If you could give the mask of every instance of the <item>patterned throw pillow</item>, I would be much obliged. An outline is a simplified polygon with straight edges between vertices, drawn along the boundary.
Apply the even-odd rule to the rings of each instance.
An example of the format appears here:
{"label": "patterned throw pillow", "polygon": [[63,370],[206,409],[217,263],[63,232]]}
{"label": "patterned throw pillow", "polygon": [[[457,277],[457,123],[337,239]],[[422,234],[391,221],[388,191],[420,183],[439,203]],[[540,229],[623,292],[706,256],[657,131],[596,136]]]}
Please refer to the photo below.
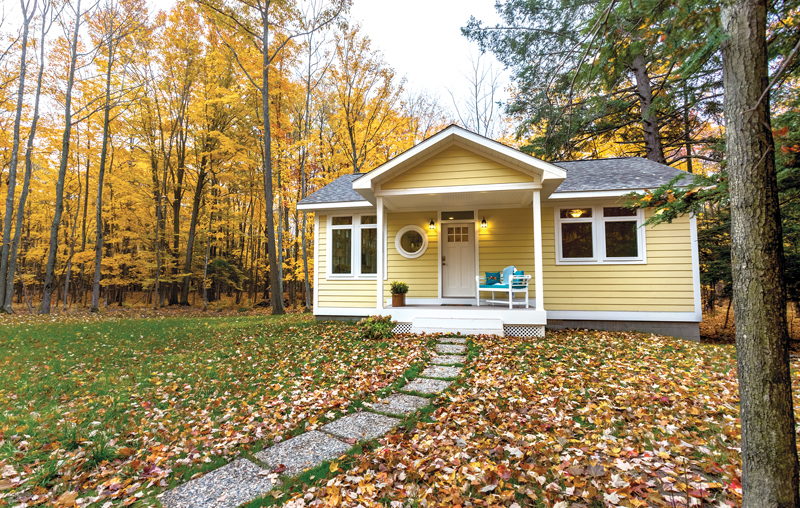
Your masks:
{"label": "patterned throw pillow", "polygon": [[488,285],[492,285],[499,284],[500,282],[500,272],[486,272],[486,284]]}

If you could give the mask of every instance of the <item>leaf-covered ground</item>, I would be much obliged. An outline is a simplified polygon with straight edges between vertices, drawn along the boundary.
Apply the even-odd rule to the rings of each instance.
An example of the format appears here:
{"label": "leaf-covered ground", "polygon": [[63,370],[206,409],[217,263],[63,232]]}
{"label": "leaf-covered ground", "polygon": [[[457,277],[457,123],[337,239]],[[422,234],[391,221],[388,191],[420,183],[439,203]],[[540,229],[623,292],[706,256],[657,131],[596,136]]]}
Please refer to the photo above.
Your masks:
{"label": "leaf-covered ground", "polygon": [[[647,335],[619,333],[564,331],[536,340],[477,338],[473,343],[481,352],[468,366],[464,381],[440,397],[432,420],[395,432],[380,440],[378,446],[356,458],[349,470],[319,480],[295,495],[288,506],[537,506],[556,507],[646,506],[667,507],[710,505],[741,506],[741,468],[735,352],[732,346],[705,345]],[[799,377],[793,364],[796,398]]]}
{"label": "leaf-covered ground", "polygon": [[70,317],[33,319],[10,318],[0,324],[0,506],[79,506],[158,505],[155,496],[170,485],[228,462],[233,456],[257,451],[277,438],[283,439],[346,413],[356,399],[367,397],[389,384],[426,354],[423,339],[403,337],[380,343],[355,340],[352,326],[337,323],[317,325],[311,318],[296,315],[283,317],[116,319]]}

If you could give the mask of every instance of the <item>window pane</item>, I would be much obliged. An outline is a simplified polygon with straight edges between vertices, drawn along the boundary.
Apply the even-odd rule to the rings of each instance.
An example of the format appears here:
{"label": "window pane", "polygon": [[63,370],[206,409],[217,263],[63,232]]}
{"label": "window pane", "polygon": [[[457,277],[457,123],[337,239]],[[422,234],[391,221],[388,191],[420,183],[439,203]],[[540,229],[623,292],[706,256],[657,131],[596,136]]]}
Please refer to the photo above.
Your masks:
{"label": "window pane", "polygon": [[587,218],[592,217],[592,208],[576,208],[574,209],[560,209],[560,218]]}
{"label": "window pane", "polygon": [[638,257],[637,223],[633,221],[627,221],[623,222],[605,222],[606,256],[610,258],[625,257]]}
{"label": "window pane", "polygon": [[352,254],[351,239],[352,231],[349,229],[336,229],[332,231],[332,273],[337,274],[347,274],[351,273]]}
{"label": "window pane", "polygon": [[336,226],[341,225],[352,225],[353,223],[353,218],[351,217],[333,217],[332,222],[333,220],[332,225]]}
{"label": "window pane", "polygon": [[377,216],[375,215],[371,215],[369,216],[362,216],[361,219],[361,223],[362,225],[371,224],[377,224]]}
{"label": "window pane", "polygon": [[630,209],[621,207],[604,207],[603,212],[605,217],[635,217],[638,211]]}
{"label": "window pane", "polygon": [[366,228],[361,230],[361,274],[377,274],[377,229],[373,228]]}
{"label": "window pane", "polygon": [[561,223],[562,233],[562,258],[589,258],[593,257],[592,232],[592,223],[588,222],[580,222],[576,223]]}
{"label": "window pane", "polygon": [[416,231],[406,231],[401,238],[401,246],[404,251],[408,253],[412,254],[418,251],[422,248],[423,243],[423,239],[421,235]]}

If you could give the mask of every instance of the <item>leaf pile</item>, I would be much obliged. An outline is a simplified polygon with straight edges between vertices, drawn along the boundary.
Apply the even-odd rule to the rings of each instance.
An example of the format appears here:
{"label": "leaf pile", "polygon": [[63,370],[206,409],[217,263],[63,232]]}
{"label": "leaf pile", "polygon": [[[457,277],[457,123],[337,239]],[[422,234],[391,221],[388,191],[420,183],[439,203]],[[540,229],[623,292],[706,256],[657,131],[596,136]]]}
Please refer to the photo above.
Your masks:
{"label": "leaf pile", "polygon": [[281,317],[126,320],[6,326],[0,345],[0,500],[0,505],[110,506],[154,503],[153,496],[175,481],[221,465],[235,456],[318,426],[346,411],[354,399],[367,396],[391,383],[424,354],[423,340],[405,337],[376,342],[356,340],[354,327],[342,324],[316,325],[308,316]]}
{"label": "leaf pile", "polygon": [[[741,473],[739,409],[734,347],[701,344],[640,334],[564,331],[537,341],[490,338],[474,339],[482,354],[471,363],[465,382],[441,397],[432,423],[418,422],[414,427],[388,435],[374,452],[361,454],[356,467],[311,486],[291,500],[289,506],[512,506],[537,505],[557,508],[599,506],[650,506],[741,505]],[[794,370],[795,389],[800,378]]]}

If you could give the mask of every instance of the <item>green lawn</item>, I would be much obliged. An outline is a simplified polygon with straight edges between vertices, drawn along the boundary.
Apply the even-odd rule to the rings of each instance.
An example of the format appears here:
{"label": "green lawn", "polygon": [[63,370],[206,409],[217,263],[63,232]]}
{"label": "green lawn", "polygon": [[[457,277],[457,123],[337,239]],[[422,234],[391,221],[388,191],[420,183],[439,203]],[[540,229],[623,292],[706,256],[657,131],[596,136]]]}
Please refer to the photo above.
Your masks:
{"label": "green lawn", "polygon": [[395,339],[380,343],[355,340],[350,324],[316,324],[309,316],[186,318],[58,320],[53,324],[44,320],[0,322],[0,506],[24,501],[49,504],[58,499],[66,506],[74,498],[100,506],[110,500],[116,505],[158,505],[153,497],[169,486],[205,470],[215,468],[239,454],[258,451],[278,436],[284,439],[353,409],[352,404],[387,386],[428,353],[421,339]]}

